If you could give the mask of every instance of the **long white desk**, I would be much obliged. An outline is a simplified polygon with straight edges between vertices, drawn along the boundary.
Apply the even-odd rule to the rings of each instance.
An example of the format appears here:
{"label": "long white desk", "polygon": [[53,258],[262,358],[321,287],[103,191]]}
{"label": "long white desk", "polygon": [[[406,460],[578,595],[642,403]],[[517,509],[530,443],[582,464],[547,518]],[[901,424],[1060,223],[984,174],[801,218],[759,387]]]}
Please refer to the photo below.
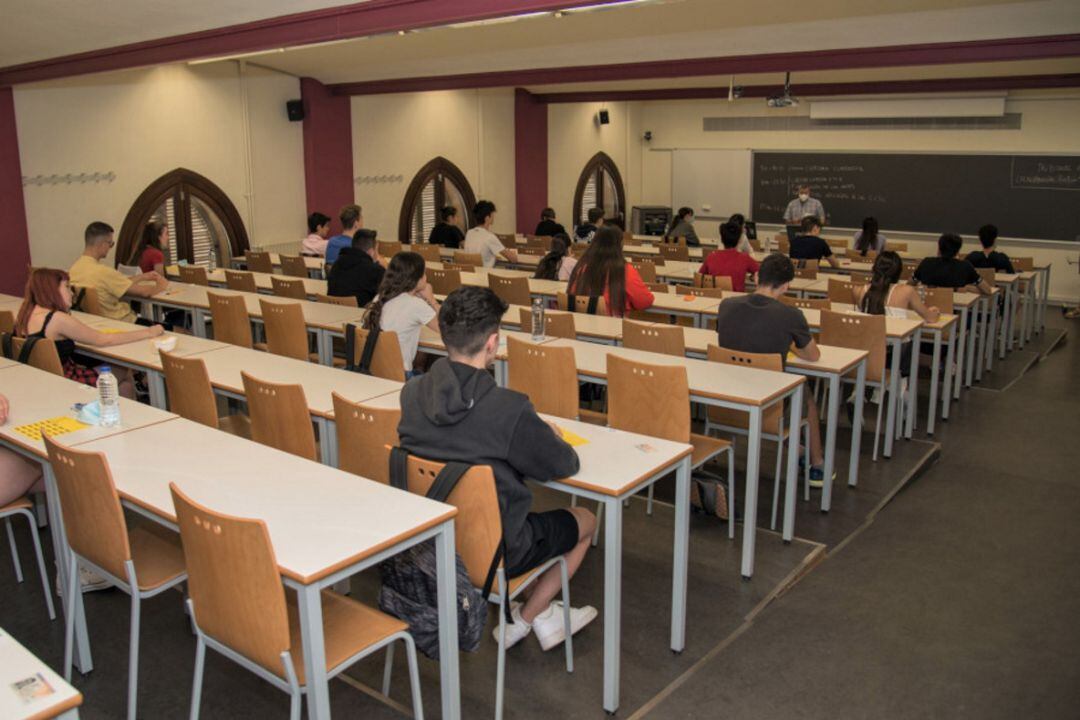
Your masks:
{"label": "long white desk", "polygon": [[[63,720],[77,720],[79,716],[78,709],[82,702],[82,695],[56,672],[31,653],[7,632],[0,628],[0,716],[8,720],[44,720],[48,718],[59,718]],[[14,685],[28,681],[39,688],[42,694],[35,697],[22,698]]]}

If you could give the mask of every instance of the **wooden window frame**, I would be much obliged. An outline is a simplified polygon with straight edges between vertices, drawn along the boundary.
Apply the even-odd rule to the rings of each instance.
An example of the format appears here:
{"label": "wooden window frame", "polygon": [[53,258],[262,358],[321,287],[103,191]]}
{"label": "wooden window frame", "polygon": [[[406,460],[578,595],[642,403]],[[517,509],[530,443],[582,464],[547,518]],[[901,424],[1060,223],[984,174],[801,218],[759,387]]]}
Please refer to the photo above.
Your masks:
{"label": "wooden window frame", "polygon": [[[399,219],[398,241],[408,243],[410,237],[412,224],[424,186],[430,181],[440,175],[446,176],[456,185],[462,196],[465,207],[461,209],[465,215],[465,228],[472,228],[472,213],[477,201],[470,184],[462,171],[445,157],[439,156],[430,161],[419,170],[407,188],[403,201]],[[439,218],[438,214],[445,205],[446,199],[443,184],[435,182],[436,223]],[[420,242],[426,242],[427,238],[421,238]]]}
{"label": "wooden window frame", "polygon": [[611,157],[601,151],[596,154],[588,161],[579,178],[574,196],[573,218],[575,227],[581,220],[583,207],[582,206],[584,191],[590,177],[595,177],[597,192],[597,207],[604,207],[604,184],[599,170],[605,170],[612,178],[616,191],[616,197],[622,220],[625,224],[627,213],[625,187],[621,174]]}

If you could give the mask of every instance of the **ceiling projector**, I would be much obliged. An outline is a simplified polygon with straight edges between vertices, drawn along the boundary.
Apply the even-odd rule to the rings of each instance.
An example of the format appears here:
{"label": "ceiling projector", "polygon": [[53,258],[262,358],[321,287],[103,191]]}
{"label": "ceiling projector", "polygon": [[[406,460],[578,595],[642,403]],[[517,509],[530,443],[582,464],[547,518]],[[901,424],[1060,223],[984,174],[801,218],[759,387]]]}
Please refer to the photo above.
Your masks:
{"label": "ceiling projector", "polygon": [[785,74],[785,81],[782,93],[767,97],[767,106],[772,108],[795,107],[799,105],[799,100],[791,93],[790,72]]}

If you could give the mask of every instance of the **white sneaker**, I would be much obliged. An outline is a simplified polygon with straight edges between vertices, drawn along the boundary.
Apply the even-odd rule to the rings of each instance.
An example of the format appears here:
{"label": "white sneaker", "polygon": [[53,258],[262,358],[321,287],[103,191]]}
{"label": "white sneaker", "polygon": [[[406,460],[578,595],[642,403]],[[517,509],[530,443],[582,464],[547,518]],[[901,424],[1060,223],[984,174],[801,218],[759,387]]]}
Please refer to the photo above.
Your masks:
{"label": "white sneaker", "polygon": [[79,576],[80,586],[83,593],[96,591],[110,587],[110,582],[96,573],[84,567],[79,567]]}
{"label": "white sneaker", "polygon": [[[563,602],[555,601],[545,610],[535,618],[532,626],[543,650],[547,651],[563,643],[565,639],[565,630],[563,610]],[[581,608],[570,608],[570,622],[572,634],[576,634],[596,618],[598,614],[596,609],[591,606],[585,606]]]}
{"label": "white sneaker", "polygon": [[[527,636],[532,630],[532,626],[524,621],[520,614],[520,605],[511,609],[511,615],[513,619],[513,623],[506,625],[506,649],[511,648]],[[499,643],[500,637],[500,630],[498,624],[493,630],[493,636],[496,642]],[[498,612],[504,612],[500,607]]]}

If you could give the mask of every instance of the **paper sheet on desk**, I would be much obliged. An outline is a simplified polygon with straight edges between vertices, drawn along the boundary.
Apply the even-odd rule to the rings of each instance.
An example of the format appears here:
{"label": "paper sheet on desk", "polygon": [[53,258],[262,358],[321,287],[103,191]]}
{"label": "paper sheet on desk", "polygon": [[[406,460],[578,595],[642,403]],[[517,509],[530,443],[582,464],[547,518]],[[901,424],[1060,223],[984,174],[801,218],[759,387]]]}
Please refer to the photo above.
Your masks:
{"label": "paper sheet on desk", "polygon": [[89,425],[69,416],[62,416],[48,419],[34,423],[18,426],[12,429],[32,440],[38,440],[44,434],[54,436],[76,431],[89,427]]}

